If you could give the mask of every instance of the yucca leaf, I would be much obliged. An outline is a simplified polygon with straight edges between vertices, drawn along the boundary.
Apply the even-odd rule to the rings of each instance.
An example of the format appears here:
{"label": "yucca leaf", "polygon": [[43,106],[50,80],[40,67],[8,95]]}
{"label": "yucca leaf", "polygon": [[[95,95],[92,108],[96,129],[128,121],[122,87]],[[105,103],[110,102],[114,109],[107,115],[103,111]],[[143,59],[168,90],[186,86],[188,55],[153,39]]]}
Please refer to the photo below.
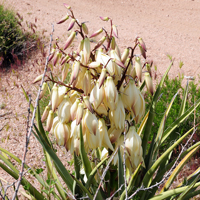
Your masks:
{"label": "yucca leaf", "polygon": [[[186,187],[177,188],[172,190],[169,190],[160,194],[156,195],[156,196],[149,199],[150,200],[163,200],[168,198],[174,195],[176,195],[180,194],[186,190],[188,186],[184,186]],[[195,184],[193,188],[196,188],[200,186],[200,182],[199,182]]]}
{"label": "yucca leaf", "polygon": [[143,181],[143,185],[146,187],[149,187],[152,181],[153,176],[158,167],[163,163],[161,162],[166,162],[164,161],[168,158],[167,157],[174,148],[186,137],[193,131],[194,127],[191,129],[180,138],[172,145],[157,159],[152,166],[147,172],[144,177]]}
{"label": "yucca leaf", "polygon": [[68,187],[72,192],[73,188],[73,179],[60,160],[55,153],[51,148],[49,145],[44,139],[35,125],[34,126],[34,127],[37,133],[37,137],[39,138],[39,141],[45,150],[47,152],[54,162],[54,164],[58,172],[62,178],[65,183],[66,183]]}
{"label": "yucca leaf", "polygon": [[39,131],[40,132],[47,143],[52,146],[51,143],[47,137],[44,129],[41,121],[40,109],[39,105],[38,105],[36,113],[36,119]]}
{"label": "yucca leaf", "polygon": [[88,188],[89,188],[91,183],[92,183],[92,181],[94,178],[95,174],[96,174],[98,169],[103,165],[106,160],[108,160],[109,157],[104,158],[101,162],[100,161],[97,165],[92,171],[89,176],[85,187]]}
{"label": "yucca leaf", "polygon": [[[143,163],[140,163],[132,175],[129,183],[127,187],[128,194],[129,196],[135,186],[135,182],[139,172],[140,172],[140,171],[142,164]],[[121,195],[119,200],[124,200],[126,192],[125,189],[122,194],[123,195]]]}
{"label": "yucca leaf", "polygon": [[[118,189],[119,187],[120,189],[121,185],[125,185],[123,184],[125,183],[124,176],[123,161],[121,156],[120,149],[119,147],[118,150]],[[125,187],[124,186],[121,188],[123,189],[119,191],[119,197],[123,191]]]}
{"label": "yucca leaf", "polygon": [[200,190],[196,190],[198,191],[191,192],[185,196],[182,200],[186,200],[190,199],[195,196],[200,194]]}
{"label": "yucca leaf", "polygon": [[184,166],[185,164],[188,160],[189,159],[193,156],[194,153],[198,150],[200,146],[197,146],[197,147],[187,154],[181,161],[176,168],[175,168],[170,176],[164,185],[160,192],[161,194],[164,190],[168,190],[168,189],[172,183],[174,179],[175,179],[177,175]]}
{"label": "yucca leaf", "polygon": [[178,93],[178,91],[173,97],[168,107],[165,112],[160,124],[157,135],[155,139],[155,145],[154,154],[156,154],[156,156],[154,156],[154,159],[157,155],[157,153],[156,152],[158,151],[161,140],[164,130],[166,120],[168,116],[169,112],[176,97]]}
{"label": "yucca leaf", "polygon": [[[75,175],[76,179],[78,179],[79,181],[80,177],[80,164],[79,159],[75,152],[74,153],[74,163]],[[80,189],[75,180],[74,179],[73,188],[73,193],[74,197],[76,194],[77,199],[78,198],[82,197],[79,195],[83,195],[80,190]]]}
{"label": "yucca leaf", "polygon": [[[30,194],[38,200],[44,200],[45,198],[32,184],[23,177],[22,176],[21,185],[26,186],[28,185],[29,187],[28,192],[29,190]],[[0,167],[6,172],[10,175],[17,180],[19,177],[19,175],[17,174],[2,163],[0,161]]]}
{"label": "yucca leaf", "polygon": [[[43,186],[47,189],[49,188],[48,186],[42,177],[40,176],[32,169],[26,164],[24,164],[25,169],[28,170],[29,168],[29,171],[28,172],[36,178],[42,186]],[[0,151],[4,152],[5,153],[11,157],[13,159],[20,164],[22,163],[21,159],[20,159],[10,152],[6,150],[1,147],[0,146]]]}
{"label": "yucca leaf", "polygon": [[[187,177],[186,178],[186,182],[187,184],[191,184],[194,180],[194,178],[195,180],[198,175],[199,177],[200,171],[200,166],[199,168],[192,173],[192,174]],[[184,181],[177,186],[178,187],[179,187],[183,186],[185,181]]]}
{"label": "yucca leaf", "polygon": [[149,115],[149,111],[148,111],[142,121],[137,131],[137,133],[140,137],[142,133],[147,121]]}
{"label": "yucca leaf", "polygon": [[50,157],[48,153],[46,152],[45,151],[46,161],[47,166],[48,164],[48,169],[49,169],[52,176],[55,181],[56,179],[55,184],[56,188],[58,192],[59,193],[61,198],[64,200],[66,199],[66,195],[64,191],[66,190],[63,188],[61,183],[56,173],[55,169],[53,165]]}
{"label": "yucca leaf", "polygon": [[192,189],[194,190],[194,188],[193,188],[196,183],[198,181],[199,177],[199,174],[189,186],[188,184],[188,188],[182,193],[181,194],[177,200],[183,200],[184,199],[186,195],[190,193]]}
{"label": "yucca leaf", "polygon": [[[153,121],[156,105],[157,101],[159,96],[165,79],[173,63],[172,61],[171,63],[163,76],[157,89],[155,93],[154,94],[152,102],[150,107],[149,116],[147,120],[145,128],[143,137],[142,142],[143,154],[145,159],[146,159],[145,157],[147,148],[147,144],[149,140],[149,136],[150,134]],[[147,165],[145,160],[145,165],[148,166],[148,163]]]}
{"label": "yucca leaf", "polygon": [[84,144],[83,136],[82,131],[82,123],[80,123],[80,152],[81,158],[83,165],[87,178],[89,177],[89,176],[92,171],[91,165],[89,160],[85,151]]}
{"label": "yucca leaf", "polygon": [[164,131],[163,136],[161,142],[162,145],[165,140],[166,140],[176,127],[188,117],[200,104],[200,99],[198,99],[195,104],[191,107],[182,115],[173,123],[172,123],[170,127],[169,127]]}
{"label": "yucca leaf", "polygon": [[188,91],[188,87],[189,83],[188,85],[188,79],[187,81],[186,88],[185,88],[182,100],[181,105],[178,116],[179,117],[184,114],[185,110],[186,100],[187,102]]}

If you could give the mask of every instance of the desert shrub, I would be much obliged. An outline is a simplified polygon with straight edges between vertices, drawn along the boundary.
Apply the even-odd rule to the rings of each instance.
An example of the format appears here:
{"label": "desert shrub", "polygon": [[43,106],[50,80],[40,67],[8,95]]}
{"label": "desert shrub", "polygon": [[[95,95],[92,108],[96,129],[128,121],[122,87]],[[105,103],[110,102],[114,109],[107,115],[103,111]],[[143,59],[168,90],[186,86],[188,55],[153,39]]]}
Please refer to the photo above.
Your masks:
{"label": "desert shrub", "polygon": [[[33,41],[35,41],[37,37],[35,33],[28,31],[25,30],[22,24],[23,20],[23,17],[21,16],[17,13],[17,14],[12,10],[8,9],[2,4],[0,4],[0,67],[6,67],[10,66],[11,63],[14,63],[19,64],[22,59],[27,53],[29,48],[33,43]],[[32,25],[32,31],[34,26],[31,22],[28,26]]]}

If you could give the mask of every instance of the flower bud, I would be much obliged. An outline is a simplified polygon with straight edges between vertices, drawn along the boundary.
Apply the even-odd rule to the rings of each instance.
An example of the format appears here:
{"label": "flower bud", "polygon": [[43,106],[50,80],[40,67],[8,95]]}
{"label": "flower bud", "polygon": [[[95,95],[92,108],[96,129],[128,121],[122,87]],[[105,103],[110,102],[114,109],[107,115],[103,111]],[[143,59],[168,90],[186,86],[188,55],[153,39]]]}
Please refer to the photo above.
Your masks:
{"label": "flower bud", "polygon": [[140,51],[142,56],[146,59],[146,52],[145,51],[139,43],[138,47],[139,45]]}
{"label": "flower bud", "polygon": [[116,108],[116,104],[118,100],[118,93],[114,83],[113,78],[109,76],[106,81],[105,86],[105,97],[106,97],[104,102],[110,109],[111,110],[115,110]]}
{"label": "flower bud", "polygon": [[131,111],[133,118],[137,124],[140,121],[145,113],[145,104],[144,99],[140,91],[136,86],[134,80],[131,80],[130,78],[129,82],[124,90],[124,92],[122,94],[122,100],[126,108],[130,111]]}
{"label": "flower bud", "polygon": [[69,19],[69,15],[64,16],[59,22],[56,23],[59,24],[60,24],[64,22],[68,19]]}
{"label": "flower bud", "polygon": [[94,87],[91,92],[90,97],[90,101],[94,106],[94,107],[96,110],[103,101],[105,92],[104,90],[104,87],[99,88],[99,82],[97,81],[96,85]]}
{"label": "flower bud", "polygon": [[46,130],[49,132],[50,131],[53,124],[54,114],[55,113],[51,110],[50,109],[47,119],[47,123]]}
{"label": "flower bud", "polygon": [[57,63],[61,55],[59,51],[57,51],[55,57],[53,61],[53,62],[54,67]]}
{"label": "flower bud", "polygon": [[75,81],[78,76],[79,71],[80,67],[80,62],[78,61],[74,61],[73,67],[70,79],[70,84],[71,84]]}
{"label": "flower bud", "polygon": [[76,125],[79,125],[83,117],[84,105],[83,103],[79,103],[76,115]]}
{"label": "flower bud", "polygon": [[110,138],[110,140],[112,144],[118,141],[124,130],[125,129],[116,129],[116,127],[114,126],[110,126],[112,127],[108,130],[108,134]]}
{"label": "flower bud", "polygon": [[139,57],[136,57],[135,60],[135,66],[136,74],[138,78],[140,81],[141,83],[142,79],[142,66],[141,61]]}
{"label": "flower bud", "polygon": [[107,21],[111,18],[107,17],[101,17],[100,15],[100,19],[103,21]]}
{"label": "flower bud", "polygon": [[85,105],[92,114],[94,111],[89,100],[89,97],[88,96],[84,96],[83,99],[83,100],[85,104]]}
{"label": "flower bud", "polygon": [[126,48],[123,53],[121,57],[121,62],[124,64],[126,61],[128,57],[129,53],[129,48]]}
{"label": "flower bud", "polygon": [[99,115],[103,115],[107,116],[107,110],[106,106],[102,103],[101,103],[96,110],[94,107],[95,112],[99,114]]}
{"label": "flower bud", "polygon": [[62,102],[66,92],[67,92],[68,88],[64,86],[60,86],[59,88],[58,86],[58,106],[59,106],[61,102]]}
{"label": "flower bud", "polygon": [[99,90],[103,84],[106,77],[106,75],[107,69],[105,68],[103,68],[101,74],[99,78]]}
{"label": "flower bud", "polygon": [[68,27],[67,31],[71,30],[73,27],[76,21],[76,19],[71,19],[71,20]]}
{"label": "flower bud", "polygon": [[80,41],[77,52],[79,55],[82,50],[83,50],[84,40],[81,40],[81,43]]}
{"label": "flower bud", "polygon": [[92,34],[90,37],[91,38],[96,36],[103,32],[103,29],[102,28]]}
{"label": "flower bud", "polygon": [[50,107],[48,106],[46,106],[42,116],[41,120],[42,124],[47,118],[50,110]]}
{"label": "flower bud", "polygon": [[97,68],[103,65],[99,62],[93,61],[95,62],[92,62],[89,64],[88,65],[89,68],[94,69],[92,68]]}
{"label": "flower bud", "polygon": [[120,50],[117,44],[116,43],[115,50],[119,58],[121,58],[121,55]]}
{"label": "flower bud", "polygon": [[88,34],[88,29],[85,23],[82,23],[82,28],[85,34]]}
{"label": "flower bud", "polygon": [[133,125],[132,127],[130,127],[128,132],[126,136],[125,146],[126,150],[127,151],[131,166],[131,171],[135,170],[140,163],[143,162],[144,162],[143,157],[142,142],[140,136],[136,133],[135,128]]}
{"label": "flower bud", "polygon": [[113,152],[114,150],[114,149],[111,143],[108,135],[107,128],[105,122],[101,117],[98,121],[98,130],[99,128],[100,135],[102,142],[102,146],[108,148],[110,148]]}
{"label": "flower bud", "polygon": [[86,112],[84,119],[84,123],[85,123],[88,129],[91,134],[96,135],[96,134],[98,130],[98,122],[97,117],[93,114],[87,109]]}
{"label": "flower bud", "polygon": [[71,9],[71,5],[70,7],[68,4],[64,3],[63,4],[67,9]]}
{"label": "flower bud", "polygon": [[115,37],[112,37],[111,42],[111,49],[113,49],[114,50],[116,46]]}
{"label": "flower bud", "polygon": [[90,44],[90,40],[86,37],[84,40],[83,46],[84,60],[86,64],[89,62],[91,50]]}
{"label": "flower bud", "polygon": [[72,104],[76,101],[77,98],[80,98],[80,94],[76,91],[71,91],[70,98],[70,102],[71,100]]}
{"label": "flower bud", "polygon": [[94,49],[95,50],[101,46],[104,42],[106,40],[106,36],[103,36],[98,42],[95,46]]}
{"label": "flower bud", "polygon": [[54,112],[58,106],[58,100],[59,102],[58,97],[59,99],[58,94],[58,87],[55,83],[52,89],[51,101],[52,103],[52,111]]}
{"label": "flower bud", "polygon": [[43,74],[42,74],[38,76],[37,76],[32,83],[33,83],[33,84],[38,82],[42,80]]}
{"label": "flower bud", "polygon": [[78,100],[77,98],[76,100],[73,104],[70,109],[70,113],[72,121],[74,121],[75,120],[78,107],[78,106],[80,102],[79,98]]}
{"label": "flower bud", "polygon": [[86,70],[85,75],[83,79],[83,90],[85,95],[88,95],[91,91],[91,72],[88,70]]}
{"label": "flower bud", "polygon": [[45,81],[42,86],[41,91],[39,98],[40,99],[43,97],[47,89],[47,83]]}
{"label": "flower bud", "polygon": [[124,129],[125,117],[125,111],[124,106],[123,104],[121,95],[118,95],[118,101],[116,107],[116,109],[114,110],[110,110],[110,114],[109,116],[111,123],[111,127],[113,122],[114,126],[115,124],[116,129]]}
{"label": "flower bud", "polygon": [[68,38],[64,47],[64,50],[68,48],[70,46],[74,39],[76,35],[76,33],[77,32],[73,31]]}
{"label": "flower bud", "polygon": [[143,39],[138,37],[137,39],[139,43],[145,52],[147,51],[146,46],[143,40]]}
{"label": "flower bud", "polygon": [[62,65],[67,62],[71,59],[69,56],[70,55],[67,55],[62,59],[61,64]]}
{"label": "flower bud", "polygon": [[70,65],[68,64],[70,63],[66,63],[63,68],[62,73],[62,81],[63,83],[66,78],[68,74],[68,70]]}
{"label": "flower bud", "polygon": [[118,38],[118,31],[116,25],[112,25],[112,29],[114,36]]}
{"label": "flower bud", "polygon": [[72,104],[69,99],[68,95],[65,95],[63,100],[59,106],[58,107],[58,114],[59,120],[63,123],[68,123],[71,119],[70,111]]}
{"label": "flower bud", "polygon": [[51,61],[55,54],[56,50],[55,48],[52,48],[51,53],[49,57],[48,61]]}
{"label": "flower bud", "polygon": [[152,79],[149,73],[147,72],[145,72],[145,77],[144,77],[147,88],[147,89],[151,94],[152,96],[153,94],[153,84]]}
{"label": "flower bud", "polygon": [[64,146],[67,142],[69,138],[70,134],[70,129],[69,125],[61,122],[59,122],[56,126],[54,130],[54,134],[56,138],[56,141],[59,146]]}

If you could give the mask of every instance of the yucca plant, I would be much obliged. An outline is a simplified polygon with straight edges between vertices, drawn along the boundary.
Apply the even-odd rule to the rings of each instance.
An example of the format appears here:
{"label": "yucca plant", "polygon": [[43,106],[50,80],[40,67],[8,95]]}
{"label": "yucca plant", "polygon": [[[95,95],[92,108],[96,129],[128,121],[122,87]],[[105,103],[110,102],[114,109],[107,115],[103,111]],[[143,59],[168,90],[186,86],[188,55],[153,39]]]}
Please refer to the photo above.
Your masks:
{"label": "yucca plant", "polygon": [[[102,27],[88,38],[88,29],[85,23],[81,23],[76,19],[70,6],[63,4],[70,13],[58,22],[63,23],[71,17],[68,29],[71,33],[64,45],[56,42],[46,63],[44,74],[36,78],[33,82],[41,81],[40,87],[35,106],[30,103],[30,108],[33,113],[33,119],[29,134],[33,133],[43,147],[48,173],[53,181],[53,187],[43,178],[32,169],[28,170],[38,181],[44,189],[40,192],[22,176],[21,184],[30,186],[25,188],[33,198],[40,199],[48,199],[52,198],[59,199],[121,199],[153,199],[188,199],[200,193],[196,188],[200,185],[199,180],[199,169],[192,174],[176,188],[170,189],[171,184],[186,163],[199,148],[200,142],[196,143],[188,148],[181,151],[177,159],[171,159],[173,149],[185,139],[192,136],[196,129],[195,125],[180,138],[173,138],[173,144],[159,155],[159,150],[175,128],[187,118],[200,105],[200,98],[192,107],[185,111],[185,106],[187,94],[187,85],[185,90],[177,119],[169,127],[165,127],[165,122],[176,95],[172,99],[161,120],[159,128],[151,141],[150,147],[148,147],[149,139],[155,114],[156,105],[162,90],[163,83],[174,61],[172,61],[154,93],[151,72],[152,62],[146,61],[146,45],[140,36],[135,39],[133,47],[129,47],[121,54],[116,42],[118,35],[117,28],[109,17],[101,17],[101,21],[110,21],[111,27],[110,33]],[[19,171],[12,163],[10,158],[23,165],[25,169],[30,169],[26,164],[9,152],[1,148],[2,153],[0,166],[14,178],[18,179]],[[59,158],[49,136],[49,132],[53,134],[58,145],[63,147],[73,155],[73,159],[75,174],[70,173]],[[49,90],[51,99],[41,116],[38,100],[42,98],[46,91]],[[145,103],[142,93],[145,88],[152,94],[152,100],[149,110],[145,116]],[[77,51],[69,52],[69,47],[78,35],[81,37]],[[94,45],[91,38],[97,36],[103,34],[100,40]],[[54,76],[54,69],[63,66],[60,75]],[[52,69],[50,74],[45,73],[49,62]],[[70,78],[68,83],[63,83],[70,72]],[[59,178],[66,184],[67,188],[62,185]],[[46,83],[54,83],[53,88]],[[25,91],[23,90],[28,101],[29,99]],[[141,52],[135,55],[135,51]],[[33,122],[36,115],[36,123]],[[43,127],[46,120],[46,128]]]}

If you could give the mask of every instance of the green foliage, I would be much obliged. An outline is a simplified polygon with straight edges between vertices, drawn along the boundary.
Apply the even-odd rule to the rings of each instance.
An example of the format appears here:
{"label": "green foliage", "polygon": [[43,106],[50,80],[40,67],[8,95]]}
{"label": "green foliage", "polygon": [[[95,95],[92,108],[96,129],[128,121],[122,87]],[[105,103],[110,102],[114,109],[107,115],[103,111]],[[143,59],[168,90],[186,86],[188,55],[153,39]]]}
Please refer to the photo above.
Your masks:
{"label": "green foliage", "polygon": [[6,8],[3,4],[0,4],[0,67],[8,67],[11,63],[15,63],[18,65],[23,57],[28,51],[27,49],[28,49],[36,38],[37,36],[33,33],[26,31],[25,30],[22,24],[23,20],[23,17],[18,14],[16,15],[14,11]]}
{"label": "green foliage", "polygon": [[[182,99],[185,89],[182,85],[183,79],[184,78],[180,76],[177,78],[171,79],[167,76],[164,83],[155,111],[155,115],[153,124],[153,128],[150,137],[150,142],[153,138],[153,136],[157,131],[160,125],[160,122],[163,115],[167,108],[170,101],[173,97],[176,92],[178,91],[178,93],[174,101],[172,106],[165,123],[165,127],[170,127],[173,122],[177,119],[181,105]],[[194,101],[200,98],[200,92],[198,89],[198,84],[194,83],[194,80],[189,83],[187,101],[186,100],[185,110],[186,110],[191,107],[194,103]],[[179,138],[185,133],[193,126],[194,119],[194,115],[195,114],[191,115],[173,131],[173,134],[177,135]],[[146,110],[148,111],[150,106],[151,100],[151,96],[147,94],[146,96],[147,108]],[[196,119],[196,124],[200,122],[199,114],[200,110],[200,108],[196,109],[195,121]],[[168,138],[166,142],[165,141],[165,145],[167,145],[169,141],[173,139],[174,138]],[[198,133],[198,130],[196,134],[197,136],[196,140],[198,140],[199,131]]]}

